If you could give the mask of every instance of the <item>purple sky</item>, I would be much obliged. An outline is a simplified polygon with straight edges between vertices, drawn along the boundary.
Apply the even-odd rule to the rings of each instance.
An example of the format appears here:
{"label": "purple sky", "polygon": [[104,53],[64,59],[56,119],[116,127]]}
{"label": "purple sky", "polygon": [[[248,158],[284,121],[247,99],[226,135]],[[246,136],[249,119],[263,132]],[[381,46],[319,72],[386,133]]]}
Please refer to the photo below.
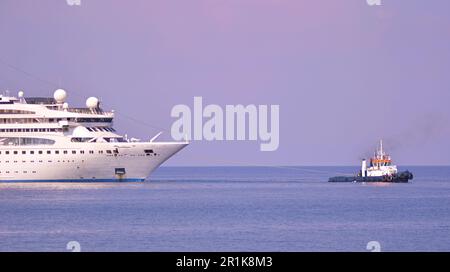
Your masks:
{"label": "purple sky", "polygon": [[[450,0],[382,0],[382,6],[368,6],[365,0],[140,0],[83,0],[80,7],[68,6],[65,0],[1,0],[0,5],[0,59],[43,79],[53,82],[68,90],[71,105],[84,105],[85,98],[92,95],[100,97],[105,109],[114,109],[118,113],[115,125],[123,133],[147,139],[159,130],[129,120],[126,115],[167,130],[164,139],[170,139],[170,128],[174,120],[169,114],[175,104],[193,105],[193,96],[203,96],[203,104],[280,104],[280,146],[277,152],[260,152],[258,142],[196,142],[173,158],[166,165],[341,165],[356,164],[374,148],[378,139],[383,138],[397,164],[450,164],[450,154]],[[56,86],[39,81],[16,71],[0,62],[0,90],[8,89],[13,93],[22,88],[28,96],[51,96]]]}

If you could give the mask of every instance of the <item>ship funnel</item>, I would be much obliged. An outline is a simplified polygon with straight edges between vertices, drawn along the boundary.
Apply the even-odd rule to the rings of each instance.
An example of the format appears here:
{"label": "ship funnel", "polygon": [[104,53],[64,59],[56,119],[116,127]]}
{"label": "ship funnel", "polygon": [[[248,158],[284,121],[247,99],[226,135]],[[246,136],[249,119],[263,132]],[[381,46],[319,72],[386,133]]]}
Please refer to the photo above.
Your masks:
{"label": "ship funnel", "polygon": [[366,177],[367,168],[367,164],[365,159],[363,159],[361,165],[361,175],[362,177]]}

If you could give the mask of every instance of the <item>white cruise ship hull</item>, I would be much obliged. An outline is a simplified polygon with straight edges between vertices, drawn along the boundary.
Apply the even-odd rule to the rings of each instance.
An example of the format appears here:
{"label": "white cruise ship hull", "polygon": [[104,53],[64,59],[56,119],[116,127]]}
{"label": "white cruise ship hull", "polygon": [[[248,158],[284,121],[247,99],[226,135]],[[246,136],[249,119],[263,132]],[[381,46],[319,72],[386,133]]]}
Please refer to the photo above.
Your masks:
{"label": "white cruise ship hull", "polygon": [[60,145],[42,146],[6,146],[0,148],[0,182],[112,182],[143,181],[161,164],[187,145],[189,143],[177,142],[126,142],[124,143],[73,143]]}
{"label": "white cruise ship hull", "polygon": [[114,111],[105,111],[100,108],[100,100],[95,97],[89,97],[86,101],[86,108],[72,107],[66,102],[67,94],[63,89],[57,89],[52,97],[25,97],[23,91],[18,92],[18,97],[0,95],[0,182],[51,182],[56,181],[77,182],[84,181],[88,182],[143,181],[160,165],[188,144],[188,142],[163,142],[155,141],[161,132],[148,141],[143,141],[118,134],[113,127]]}

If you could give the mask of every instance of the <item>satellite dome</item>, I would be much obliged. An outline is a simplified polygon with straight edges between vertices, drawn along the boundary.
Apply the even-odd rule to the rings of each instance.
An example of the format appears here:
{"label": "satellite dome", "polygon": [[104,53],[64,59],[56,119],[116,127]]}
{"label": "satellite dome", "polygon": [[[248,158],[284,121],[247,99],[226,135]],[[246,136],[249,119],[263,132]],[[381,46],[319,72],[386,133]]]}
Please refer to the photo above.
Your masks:
{"label": "satellite dome", "polygon": [[67,110],[69,107],[68,103],[66,102],[64,103],[63,104],[63,109]]}
{"label": "satellite dome", "polygon": [[24,92],[23,91],[19,91],[18,93],[18,97],[21,98],[25,97],[24,96]]}
{"label": "satellite dome", "polygon": [[86,101],[86,106],[90,109],[94,109],[98,107],[99,103],[99,102],[98,98],[94,97],[89,97]]}
{"label": "satellite dome", "polygon": [[55,99],[57,103],[64,103],[67,97],[67,94],[65,90],[61,89],[57,89],[54,93],[54,99]]}

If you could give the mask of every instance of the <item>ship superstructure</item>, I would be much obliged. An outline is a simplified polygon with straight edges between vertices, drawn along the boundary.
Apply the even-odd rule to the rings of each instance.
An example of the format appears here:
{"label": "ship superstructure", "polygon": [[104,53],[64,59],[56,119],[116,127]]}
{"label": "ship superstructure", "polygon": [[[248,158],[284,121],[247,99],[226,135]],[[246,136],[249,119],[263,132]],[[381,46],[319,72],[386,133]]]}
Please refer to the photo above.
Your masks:
{"label": "ship superstructure", "polygon": [[42,97],[25,97],[23,92],[19,92],[17,97],[6,95],[0,96],[0,181],[143,181],[156,168],[188,144],[187,142],[158,142],[153,139],[149,141],[143,141],[132,139],[119,135],[113,127],[114,112],[101,110],[98,98],[92,97],[86,99],[86,108],[71,108],[66,101],[67,94],[64,90],[59,89],[54,92],[54,98]]}
{"label": "ship superstructure", "polygon": [[387,177],[396,175],[398,171],[396,166],[392,165],[392,161],[390,155],[386,154],[383,149],[383,143],[380,139],[380,144],[373,156],[370,160],[370,164],[367,168],[365,158],[362,162],[362,167],[360,175],[364,177],[366,176],[371,177],[387,176]]}

